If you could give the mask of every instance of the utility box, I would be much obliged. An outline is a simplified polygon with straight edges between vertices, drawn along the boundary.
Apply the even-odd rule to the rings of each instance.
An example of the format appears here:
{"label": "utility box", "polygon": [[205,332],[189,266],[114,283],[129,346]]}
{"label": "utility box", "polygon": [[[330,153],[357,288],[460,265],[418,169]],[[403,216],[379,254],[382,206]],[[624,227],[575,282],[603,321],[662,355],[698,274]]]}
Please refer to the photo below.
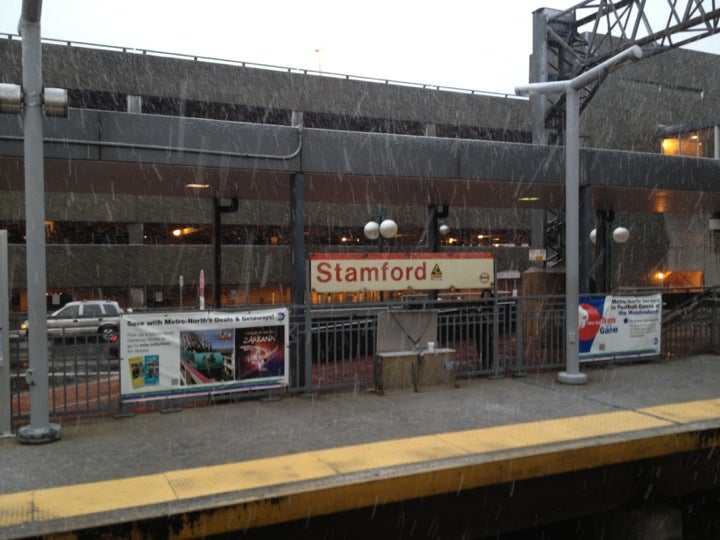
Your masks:
{"label": "utility box", "polygon": [[456,363],[456,349],[435,349],[431,351],[426,349],[422,351],[413,351],[409,350],[377,353],[374,359],[374,379],[376,392],[382,394],[388,391],[412,390],[416,392],[428,389],[442,387],[455,387]]}

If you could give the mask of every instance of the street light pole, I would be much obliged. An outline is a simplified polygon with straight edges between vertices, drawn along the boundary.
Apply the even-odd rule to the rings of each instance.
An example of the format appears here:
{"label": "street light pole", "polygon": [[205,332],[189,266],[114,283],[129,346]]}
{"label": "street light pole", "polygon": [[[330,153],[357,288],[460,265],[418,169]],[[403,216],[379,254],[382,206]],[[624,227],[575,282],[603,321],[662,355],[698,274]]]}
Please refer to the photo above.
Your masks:
{"label": "street light pole", "polygon": [[566,328],[566,370],[558,375],[558,381],[569,384],[583,384],[587,382],[587,375],[580,372],[579,367],[579,205],[579,98],[576,88],[569,87],[566,91],[566,165],[565,169],[566,179],[565,195],[566,221],[565,237],[566,241],[566,285],[565,306]]}
{"label": "street light pole", "polygon": [[539,95],[564,93],[566,97],[565,186],[566,231],[566,268],[565,275],[566,287],[565,316],[566,320],[565,337],[566,370],[558,374],[558,381],[567,384],[585,384],[588,376],[579,370],[579,191],[579,103],[578,90],[593,81],[605,76],[622,62],[642,58],[642,49],[636,44],[602,63],[570,80],[533,83],[515,88],[517,95]]}
{"label": "street light pole", "polygon": [[[395,237],[398,231],[398,227],[395,221],[387,217],[384,212],[382,206],[380,206],[377,214],[371,216],[371,220],[364,225],[364,235],[370,240],[378,240],[378,249],[381,254],[384,250],[384,239],[390,239]],[[384,302],[384,291],[380,291],[380,300]]]}
{"label": "street light pole", "polygon": [[42,55],[40,34],[41,0],[24,0],[19,27],[22,38],[22,61],[24,101],[24,148],[27,276],[29,336],[29,367],[25,375],[30,388],[30,424],[18,429],[18,441],[32,444],[51,442],[60,439],[60,425],[49,422],[48,392],[49,388],[48,358],[46,337],[47,325],[45,233],[44,165],[43,140],[43,111]]}

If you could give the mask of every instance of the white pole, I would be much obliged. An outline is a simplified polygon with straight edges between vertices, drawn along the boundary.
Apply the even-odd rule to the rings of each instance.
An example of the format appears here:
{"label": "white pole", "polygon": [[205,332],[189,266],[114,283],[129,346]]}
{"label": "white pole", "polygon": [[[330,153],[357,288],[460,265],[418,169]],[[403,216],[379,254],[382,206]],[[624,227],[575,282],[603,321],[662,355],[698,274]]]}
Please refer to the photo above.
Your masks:
{"label": "white pole", "polygon": [[566,287],[565,307],[566,317],[566,338],[565,342],[566,364],[566,370],[558,374],[559,382],[570,384],[583,384],[587,382],[587,375],[580,372],[579,367],[579,204],[579,99],[577,90],[569,86],[566,92],[566,176],[565,195],[566,217],[565,235],[566,253],[565,273]]}
{"label": "white pole", "polygon": [[578,90],[593,81],[608,74],[611,68],[615,67],[622,61],[638,59],[642,57],[642,49],[636,45],[621,52],[607,60],[570,80],[533,83],[515,88],[515,92],[520,95],[540,95],[558,93],[566,93],[566,150],[565,191],[566,213],[565,239],[566,251],[566,321],[565,336],[566,370],[558,374],[558,381],[567,384],[583,384],[587,382],[587,376],[579,371],[579,199],[579,105]]}

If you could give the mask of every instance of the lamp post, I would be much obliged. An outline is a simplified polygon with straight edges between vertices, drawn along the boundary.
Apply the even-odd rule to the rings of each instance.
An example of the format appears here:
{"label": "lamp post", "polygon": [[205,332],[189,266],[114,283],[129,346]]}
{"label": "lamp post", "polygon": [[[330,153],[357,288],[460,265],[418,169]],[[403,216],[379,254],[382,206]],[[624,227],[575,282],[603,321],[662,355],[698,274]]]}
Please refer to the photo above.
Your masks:
{"label": "lamp post", "polygon": [[25,375],[30,388],[30,424],[18,429],[18,440],[22,443],[36,444],[57,441],[61,435],[61,425],[49,422],[48,391],[48,359],[46,337],[47,324],[46,289],[46,268],[44,212],[43,103],[42,58],[40,27],[42,0],[24,0],[19,26],[22,37],[22,58],[24,102],[24,145],[27,273],[28,319],[31,330],[28,347],[30,365]]}
{"label": "lamp post", "polygon": [[[612,288],[612,256],[611,243],[608,238],[607,229],[610,221],[614,214],[605,212],[601,217],[596,228],[592,229],[589,235],[590,242],[595,245],[596,265],[595,279],[597,292],[606,292]],[[618,226],[613,231],[611,235],[613,241],[618,244],[625,244],[630,238],[630,231],[626,228],[622,226]]]}
{"label": "lamp post", "polygon": [[[363,232],[366,237],[370,240],[378,240],[378,248],[379,252],[384,252],[384,239],[390,239],[395,237],[398,231],[398,227],[396,222],[385,215],[382,207],[379,207],[378,212],[372,216],[370,221],[365,224]],[[384,302],[384,291],[380,291],[380,300]]]}
{"label": "lamp post", "polygon": [[4,83],[0,85],[0,113],[23,114],[24,143],[26,248],[28,320],[29,326],[32,330],[28,338],[29,367],[25,372],[25,377],[30,389],[30,424],[18,429],[18,439],[21,443],[36,444],[51,442],[60,439],[61,425],[49,422],[48,379],[46,280],[44,165],[43,140],[43,115],[51,117],[66,117],[68,113],[67,90],[57,88],[43,88],[42,71],[42,53],[40,27],[42,0],[24,0],[18,30],[22,38],[22,86]]}
{"label": "lamp post", "polygon": [[570,80],[534,83],[517,87],[514,92],[519,95],[527,95],[566,94],[565,185],[566,232],[565,313],[566,326],[565,337],[566,370],[558,374],[558,381],[567,384],[585,384],[588,376],[579,370],[579,170],[580,131],[579,126],[580,107],[578,91],[587,84],[605,76],[622,62],[643,57],[641,47],[634,45],[602,63]]}
{"label": "lamp post", "polygon": [[371,216],[371,220],[364,225],[364,235],[370,240],[378,240],[378,247],[380,252],[383,252],[384,248],[384,239],[392,239],[397,235],[398,227],[395,221],[385,216],[382,206],[375,215]]}

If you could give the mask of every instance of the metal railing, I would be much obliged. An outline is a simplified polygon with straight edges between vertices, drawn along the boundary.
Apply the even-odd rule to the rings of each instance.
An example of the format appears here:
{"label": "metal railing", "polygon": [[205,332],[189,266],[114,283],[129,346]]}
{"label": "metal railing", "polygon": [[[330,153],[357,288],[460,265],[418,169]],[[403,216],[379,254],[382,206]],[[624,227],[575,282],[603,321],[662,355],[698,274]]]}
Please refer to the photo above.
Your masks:
{"label": "metal railing", "polygon": [[[456,376],[459,380],[486,377],[492,378],[543,370],[561,369],[565,362],[564,339],[564,296],[539,296],[535,297],[485,298],[472,300],[431,300],[352,305],[297,306],[290,309],[290,381],[288,391],[294,394],[306,394],[372,390],[374,386],[374,365],[379,312],[392,309],[413,310],[435,310],[437,314],[437,346],[456,350]],[[70,337],[64,339],[49,340],[50,412],[54,418],[119,412],[121,405],[118,349],[116,345],[103,342],[96,338]],[[713,288],[686,294],[681,299],[664,295],[661,356],[666,357],[712,352],[718,349],[720,290]],[[29,394],[24,375],[27,364],[26,341],[14,339],[10,342],[12,415],[14,426],[29,418]]]}
{"label": "metal railing", "polygon": [[699,291],[675,293],[680,301],[667,306],[669,302],[665,301],[662,330],[663,355],[668,356],[678,356],[694,354],[716,350],[720,345],[719,341],[720,289],[716,288],[710,288]]}
{"label": "metal railing", "polygon": [[[506,93],[479,90],[434,84],[413,82],[364,76],[345,74],[305,68],[291,67],[214,57],[169,52],[156,50],[100,44],[71,40],[64,40],[52,38],[42,38],[42,43],[88,49],[94,49],[185,60],[242,67],[295,74],[308,75],[345,80],[432,90],[522,100],[528,100],[525,96],[517,96],[514,92]],[[20,41],[22,39],[18,34],[0,33],[0,39]]]}

